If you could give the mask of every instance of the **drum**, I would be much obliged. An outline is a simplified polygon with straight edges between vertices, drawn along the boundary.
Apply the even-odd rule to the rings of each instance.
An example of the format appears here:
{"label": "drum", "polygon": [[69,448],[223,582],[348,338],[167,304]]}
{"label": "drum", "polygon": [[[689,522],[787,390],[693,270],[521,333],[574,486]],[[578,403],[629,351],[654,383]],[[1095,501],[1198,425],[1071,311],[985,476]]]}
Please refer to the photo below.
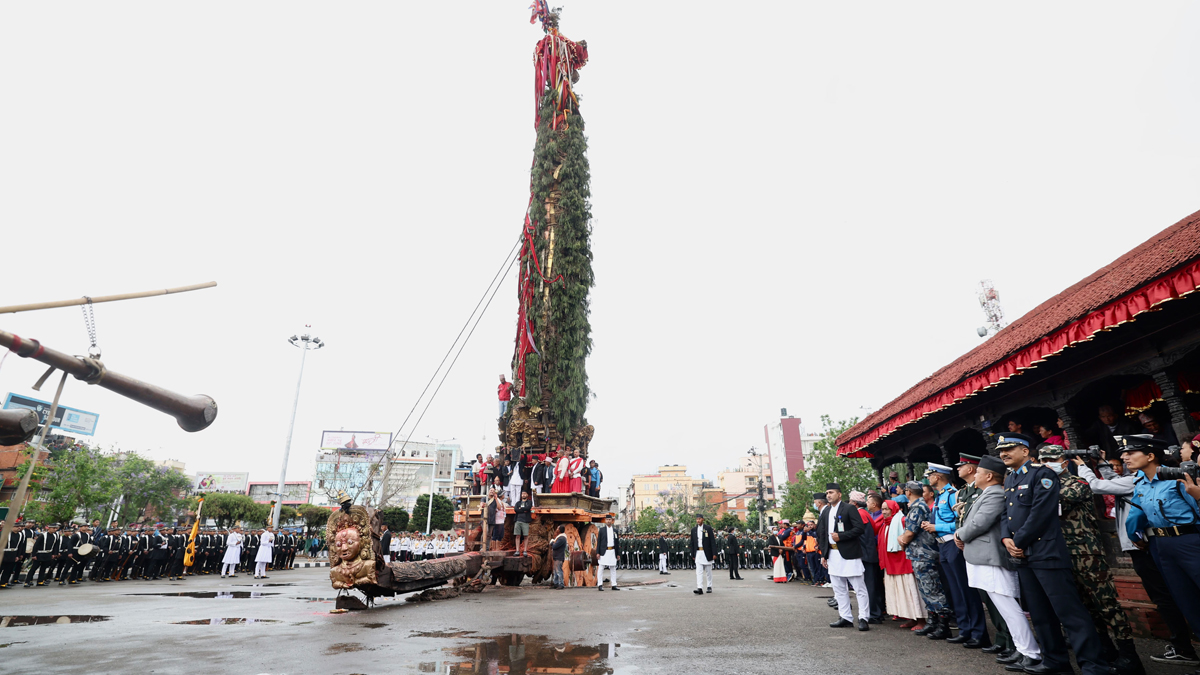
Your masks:
{"label": "drum", "polygon": [[88,557],[97,553],[97,549],[93,544],[89,543],[84,543],[78,547],[77,553],[81,557]]}

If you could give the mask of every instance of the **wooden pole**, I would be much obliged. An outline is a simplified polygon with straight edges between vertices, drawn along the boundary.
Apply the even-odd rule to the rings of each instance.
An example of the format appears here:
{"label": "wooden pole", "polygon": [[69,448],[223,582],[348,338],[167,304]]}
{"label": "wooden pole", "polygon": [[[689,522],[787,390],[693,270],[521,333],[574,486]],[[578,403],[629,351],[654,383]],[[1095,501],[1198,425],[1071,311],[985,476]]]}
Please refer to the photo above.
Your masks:
{"label": "wooden pole", "polygon": [[[90,298],[92,304],[173,294],[214,287],[218,284],[214,281],[179,287],[149,291],[96,297]],[[75,299],[0,307],[0,314],[83,305],[89,303],[89,297]]]}

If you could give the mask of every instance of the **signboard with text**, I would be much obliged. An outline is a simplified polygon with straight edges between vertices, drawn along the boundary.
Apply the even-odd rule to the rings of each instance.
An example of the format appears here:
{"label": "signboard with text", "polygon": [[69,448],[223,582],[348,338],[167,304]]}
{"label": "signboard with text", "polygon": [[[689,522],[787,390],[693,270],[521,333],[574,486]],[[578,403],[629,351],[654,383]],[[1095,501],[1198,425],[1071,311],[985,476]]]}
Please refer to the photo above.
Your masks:
{"label": "signboard with text", "polygon": [[392,432],[354,431],[323,431],[320,449],[325,450],[385,451],[391,445]]}
{"label": "signboard with text", "polygon": [[192,488],[198,492],[219,492],[244,494],[247,488],[249,473],[243,472],[197,472]]}
{"label": "signboard with text", "polygon": [[[55,419],[51,424],[51,428],[56,428],[68,433],[93,436],[98,422],[98,414],[87,412],[64,406],[60,404],[56,410]],[[31,409],[39,415],[39,422],[44,425],[52,407],[51,402],[8,393],[4,403],[4,409]]]}
{"label": "signboard with text", "polygon": [[[285,483],[282,503],[289,505],[308,503],[311,486],[311,481],[290,481]],[[276,499],[278,488],[278,482],[251,482],[249,486],[247,493],[255,502],[266,503]]]}

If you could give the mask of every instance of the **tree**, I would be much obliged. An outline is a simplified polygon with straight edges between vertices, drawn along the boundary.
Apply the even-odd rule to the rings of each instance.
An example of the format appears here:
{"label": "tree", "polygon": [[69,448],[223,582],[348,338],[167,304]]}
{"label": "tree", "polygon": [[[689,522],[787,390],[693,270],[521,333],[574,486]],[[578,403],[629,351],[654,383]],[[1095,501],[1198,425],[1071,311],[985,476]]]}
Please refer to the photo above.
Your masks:
{"label": "tree", "polygon": [[311,504],[303,504],[298,507],[299,514],[304,518],[306,528],[306,532],[310,533],[316,529],[323,528],[326,524],[331,513],[329,509]]}
{"label": "tree", "polygon": [[759,531],[759,512],[755,509],[747,509],[747,515],[745,523],[746,528],[750,531],[755,532]]}
{"label": "tree", "polygon": [[658,512],[655,508],[648,506],[642,509],[637,518],[633,524],[634,531],[638,533],[652,533],[664,531],[663,521]]}
{"label": "tree", "polygon": [[407,530],[410,520],[408,512],[403,507],[389,507],[381,510],[381,520],[386,524],[392,532],[402,532]]}
{"label": "tree", "polygon": [[204,519],[213,518],[219,526],[225,528],[245,519],[255,510],[256,504],[249,496],[240,494],[220,493],[213,493],[204,496],[204,504],[200,517]]}
{"label": "tree", "polygon": [[687,493],[687,489],[673,489],[659,492],[660,501],[663,505],[660,514],[662,522],[666,531],[685,531],[694,526],[695,518],[702,515],[709,523],[716,518],[717,505],[706,502],[701,495]]}
{"label": "tree", "polygon": [[821,439],[815,443],[813,452],[806,460],[808,471],[797,473],[796,480],[788,485],[784,499],[785,511],[781,508],[781,517],[791,519],[803,517],[803,509],[808,509],[812,494],[825,492],[826,483],[836,482],[841,486],[844,496],[854,490],[867,491],[877,488],[878,478],[868,459],[838,457],[835,440],[838,436],[858,422],[857,418],[833,422],[829,415],[821,415],[822,426]]}
{"label": "tree", "polygon": [[291,522],[299,515],[296,508],[286,505],[282,505],[280,508],[279,524],[281,525],[286,522]]}
{"label": "tree", "polygon": [[272,508],[269,504],[255,503],[249,508],[243,518],[243,523],[248,526],[259,527],[263,527],[269,524],[272,514]]}
{"label": "tree", "polygon": [[727,531],[744,529],[746,527],[745,523],[732,512],[726,511],[722,516],[711,523],[714,530],[720,530]]}
{"label": "tree", "polygon": [[124,498],[120,513],[120,522],[132,522],[143,516],[152,514],[161,519],[169,519],[176,508],[182,506],[184,501],[178,495],[191,486],[189,478],[173,468],[157,465],[152,461],[131,452],[123,454],[117,469],[120,491]]}
{"label": "tree", "polygon": [[[90,520],[93,511],[107,508],[117,496],[120,486],[115,469],[113,456],[104,454],[97,449],[81,444],[77,444],[55,451],[41,473],[35,468],[35,474],[39,479],[37,500],[28,504],[27,511],[29,516],[38,520],[56,522],[72,520],[81,510],[85,520]],[[28,469],[27,460],[19,470]]]}
{"label": "tree", "polygon": [[[434,495],[431,530],[448,530],[453,528],[453,507],[449,499],[442,495]],[[425,494],[418,497],[411,516],[410,523],[414,530],[423,530],[428,516],[429,495]]]}

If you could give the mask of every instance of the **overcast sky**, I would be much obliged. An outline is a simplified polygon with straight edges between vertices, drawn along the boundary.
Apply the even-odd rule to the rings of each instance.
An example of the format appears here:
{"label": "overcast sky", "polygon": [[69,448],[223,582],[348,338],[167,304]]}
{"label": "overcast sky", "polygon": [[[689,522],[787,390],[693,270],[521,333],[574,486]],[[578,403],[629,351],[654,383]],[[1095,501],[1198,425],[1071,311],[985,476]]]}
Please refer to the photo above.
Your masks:
{"label": "overcast sky", "polygon": [[[605,494],[661,463],[682,463],[709,477],[762,441],[762,427],[785,407],[814,431],[823,412],[843,419],[880,406],[978,343],[977,282],[993,278],[1010,321],[1200,207],[1200,6],[1195,3],[634,3],[564,0],[563,34],[588,43],[591,58],[578,85],[590,146],[596,284],[592,298],[592,454],[606,472]],[[285,339],[309,325],[329,346],[308,357],[288,477],[310,479],[322,429],[395,431],[520,232],[534,138],[531,52],[542,31],[528,23],[528,0],[320,3],[288,2],[6,3],[0,18],[0,218],[6,255],[0,305],[142,290],[216,280],[216,290],[96,306],[96,326],[107,367],[185,393],[208,393],[220,403],[220,417],[207,431],[188,435],[171,418],[79,381],[68,383],[63,403],[100,414],[99,443],[186,462],[189,471],[250,471],[251,480],[278,480],[300,355]],[[413,438],[458,439],[469,454],[495,445],[496,375],[508,370],[515,332],[516,283],[508,278]],[[0,327],[78,354],[89,345],[79,308],[0,316]],[[28,395],[43,366],[12,357],[0,369],[0,391]]]}

